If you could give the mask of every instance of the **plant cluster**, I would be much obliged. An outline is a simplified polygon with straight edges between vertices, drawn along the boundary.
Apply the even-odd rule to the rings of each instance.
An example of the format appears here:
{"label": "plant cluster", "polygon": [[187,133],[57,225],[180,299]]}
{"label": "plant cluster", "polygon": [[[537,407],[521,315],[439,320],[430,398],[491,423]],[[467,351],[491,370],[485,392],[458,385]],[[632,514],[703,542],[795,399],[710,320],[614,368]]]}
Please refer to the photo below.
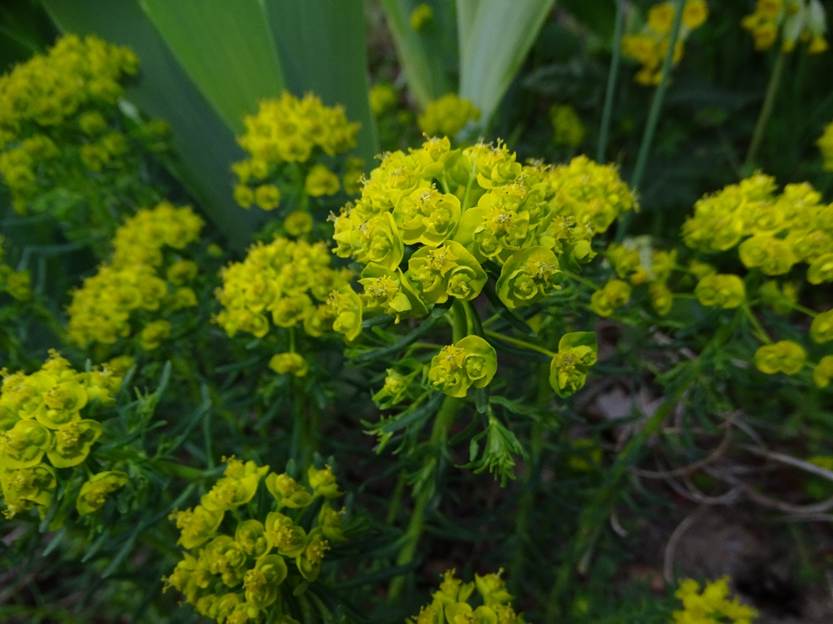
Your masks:
{"label": "plant cluster", "polygon": [[[474,79],[464,62],[458,90],[415,83],[433,65],[427,41],[438,41],[453,16],[462,60],[476,51],[483,5],[384,2],[398,50],[423,52],[395,81],[384,64],[358,91],[384,148],[372,162],[361,144],[374,134],[351,117],[357,103],[298,89],[297,67],[286,64],[288,89],[249,104],[237,129],[237,155],[225,162],[228,207],[217,204],[185,178],[158,121],[146,121],[124,98],[140,62],[130,49],[72,34],[0,77],[0,174],[6,211],[0,270],[0,489],[4,509],[2,569],[0,616],[37,621],[128,617],[131,621],[308,624],[520,624],[524,622],[752,623],[758,616],[746,576],[715,579],[678,561],[679,543],[709,508],[787,516],[809,579],[820,559],[804,545],[806,525],[826,522],[833,488],[829,417],[833,384],[833,203],[829,202],[833,125],[800,135],[818,142],[792,174],[771,175],[757,155],[786,53],[806,41],[808,54],[825,51],[825,16],[818,0],[759,1],[751,16],[696,0],[671,0],[649,5],[616,3],[610,46],[589,46],[581,55],[612,55],[598,137],[587,110],[597,97],[578,83],[600,75],[594,63],[549,67],[511,82],[510,103],[545,82],[550,95],[532,98],[524,112],[501,109],[480,94],[465,98]],[[758,51],[776,46],[773,75],[747,156],[735,175],[696,180],[675,199],[657,194],[680,121],[672,119],[653,161],[648,157],[670,78],[687,79],[678,66],[687,45],[695,66],[716,22],[751,31]],[[614,124],[619,54],[639,63],[635,82],[658,88],[621,87],[622,112]],[[629,126],[645,117],[646,128],[633,164]],[[201,94],[210,78],[188,56],[187,74]],[[165,8],[141,5],[168,32]],[[569,15],[553,33],[587,19],[581,8]],[[223,228],[252,216],[240,239]],[[707,128],[720,115],[709,108],[696,116]],[[235,108],[229,97],[206,120]],[[803,471],[807,478],[780,478],[785,470]],[[581,151],[598,139],[595,158]],[[27,594],[12,575],[36,588]],[[783,521],[760,530],[776,535]],[[664,550],[648,542],[663,534]]]}

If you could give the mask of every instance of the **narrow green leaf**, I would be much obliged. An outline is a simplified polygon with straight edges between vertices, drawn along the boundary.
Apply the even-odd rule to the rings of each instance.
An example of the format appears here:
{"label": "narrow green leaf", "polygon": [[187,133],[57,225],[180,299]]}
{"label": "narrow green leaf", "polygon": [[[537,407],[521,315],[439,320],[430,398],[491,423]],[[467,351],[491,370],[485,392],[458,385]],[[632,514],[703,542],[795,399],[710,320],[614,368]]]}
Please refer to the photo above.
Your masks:
{"label": "narrow green leaf", "polygon": [[[482,0],[477,3],[476,14],[466,36],[466,43],[461,52],[461,82],[460,95],[475,103],[481,110],[481,123],[486,126],[536,38],[544,20],[554,4],[554,0],[525,0],[521,2],[509,2],[505,0]],[[470,6],[466,10],[469,16]]]}
{"label": "narrow green leaf", "polygon": [[95,34],[111,42],[129,46],[138,55],[141,65],[141,73],[137,84],[128,90],[127,96],[146,113],[163,119],[171,125],[174,149],[181,159],[174,163],[175,173],[234,247],[242,247],[248,242],[257,217],[234,205],[229,165],[243,156],[231,131],[190,81],[135,0],[121,0],[117,2],[101,2],[94,0],[43,0],[44,6],[62,31],[83,34]]}
{"label": "narrow green leaf", "polygon": [[367,55],[365,35],[364,7],[361,0],[309,0],[290,2],[283,0],[264,0],[274,40],[279,51],[287,87],[298,95],[308,91],[315,92],[327,105],[342,104],[345,108],[349,119],[361,123],[358,140],[358,152],[368,161],[378,152],[375,125],[369,108],[368,95]]}
{"label": "narrow green leaf", "polygon": [[140,0],[141,6],[180,64],[194,83],[229,127],[238,133],[243,130],[242,117],[255,111],[258,99],[277,96],[284,88],[283,69],[267,22],[266,7],[258,0],[238,0],[231,2],[224,0]]}
{"label": "narrow green leaf", "polygon": [[382,0],[382,4],[406,78],[410,90],[420,106],[424,108],[427,103],[453,90],[447,74],[441,49],[431,45],[422,34],[414,31],[410,24],[408,7],[410,3],[405,0]]}

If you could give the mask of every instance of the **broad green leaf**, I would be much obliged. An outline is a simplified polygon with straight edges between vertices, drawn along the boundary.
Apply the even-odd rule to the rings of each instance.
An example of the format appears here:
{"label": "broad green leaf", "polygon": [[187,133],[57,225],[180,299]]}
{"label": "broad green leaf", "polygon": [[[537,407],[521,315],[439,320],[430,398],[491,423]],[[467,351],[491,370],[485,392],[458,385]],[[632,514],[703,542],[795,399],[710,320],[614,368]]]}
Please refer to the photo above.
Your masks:
{"label": "broad green leaf", "polygon": [[199,202],[201,207],[234,246],[240,247],[248,243],[257,216],[237,207],[233,200],[230,164],[242,156],[231,131],[189,79],[138,4],[137,0],[102,2],[95,0],[43,0],[43,4],[61,30],[83,34],[95,34],[109,41],[131,47],[140,58],[141,70],[138,82],[127,91],[128,98],[148,114],[164,119],[171,125],[174,150],[179,157],[174,166],[175,173]]}
{"label": "broad green leaf", "polygon": [[[555,0],[527,0],[511,2],[504,0],[482,0],[476,4],[476,12],[470,25],[464,31],[466,39],[465,45],[461,50],[461,82],[460,95],[474,102],[481,110],[481,124],[486,125],[523,62]],[[468,20],[472,20],[470,5],[465,9]]]}
{"label": "broad green leaf", "polygon": [[268,23],[265,5],[258,0],[175,0],[140,0],[141,6],[180,64],[203,95],[212,105],[228,126],[238,133],[243,130],[242,117],[255,111],[258,100],[277,96],[284,89],[283,70]]}
{"label": "broad green leaf", "polygon": [[264,0],[273,36],[279,52],[287,87],[293,92],[300,95],[308,91],[314,92],[328,105],[341,104],[345,107],[349,120],[361,122],[358,140],[358,151],[368,162],[378,151],[375,127],[368,103],[368,91],[367,58],[363,4],[360,0],[306,0],[300,1]]}
{"label": "broad green leaf", "polygon": [[409,16],[412,3],[405,0],[382,0],[389,28],[393,36],[399,59],[404,71],[409,88],[420,107],[424,108],[427,103],[453,90],[447,75],[443,51],[427,34],[414,31],[410,24]]}

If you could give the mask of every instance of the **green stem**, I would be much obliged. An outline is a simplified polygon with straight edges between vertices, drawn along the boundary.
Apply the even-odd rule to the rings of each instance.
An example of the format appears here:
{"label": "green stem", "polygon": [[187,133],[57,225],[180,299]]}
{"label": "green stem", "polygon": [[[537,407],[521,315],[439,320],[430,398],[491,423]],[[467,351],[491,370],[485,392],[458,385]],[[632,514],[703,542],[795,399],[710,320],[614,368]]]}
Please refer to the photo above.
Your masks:
{"label": "green stem", "polygon": [[752,138],[746,156],[744,167],[747,171],[753,167],[761,143],[774,105],[775,98],[779,88],[783,71],[784,61],[786,54],[779,50],[769,81],[763,104],[758,117]]}
{"label": "green stem", "polygon": [[752,325],[753,331],[760,340],[766,344],[772,343],[771,339],[762,325],[751,309],[748,304],[743,304],[742,309],[743,313]]}
{"label": "green stem", "polygon": [[621,42],[624,18],[624,0],[615,0],[616,10],[612,55],[607,81],[604,105],[597,152],[597,161],[602,164],[605,160],[605,155],[609,138],[610,126],[612,115],[613,102],[621,56]]}
{"label": "green stem", "polygon": [[660,82],[653,97],[647,122],[642,139],[631,183],[634,188],[638,189],[642,179],[664,99],[669,82],[673,61],[674,52],[681,28],[684,0],[675,0],[675,14],[668,48],[661,69]]}
{"label": "green stem", "polygon": [[505,343],[524,349],[540,353],[550,358],[556,356],[555,352],[549,350],[529,342],[497,332],[489,330],[485,330],[485,335]]}
{"label": "green stem", "polygon": [[[414,488],[414,505],[409,522],[402,540],[402,545],[396,560],[396,566],[407,566],[412,563],[418,547],[424,525],[426,511],[436,492],[435,482],[440,473],[441,460],[445,452],[449,430],[463,402],[459,399],[447,396],[444,400],[434,420],[429,445],[430,452],[426,456],[421,473],[422,477]],[[467,316],[463,302],[455,301],[450,311],[449,322],[452,328],[452,341],[456,342],[466,336]],[[388,593],[389,601],[394,602],[401,594],[407,579],[407,575],[401,574],[391,581]]]}

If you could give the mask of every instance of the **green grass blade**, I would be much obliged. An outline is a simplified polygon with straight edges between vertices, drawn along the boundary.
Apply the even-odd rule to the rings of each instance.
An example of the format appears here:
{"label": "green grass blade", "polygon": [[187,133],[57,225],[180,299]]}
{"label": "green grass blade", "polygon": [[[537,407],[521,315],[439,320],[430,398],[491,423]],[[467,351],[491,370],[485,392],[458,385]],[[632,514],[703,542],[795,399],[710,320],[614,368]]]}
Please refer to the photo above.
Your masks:
{"label": "green grass blade", "polygon": [[229,164],[241,157],[242,152],[237,146],[232,132],[188,78],[135,0],[121,0],[117,2],[99,2],[95,0],[43,0],[43,4],[61,30],[83,34],[95,34],[109,41],[131,47],[140,58],[141,70],[138,82],[128,90],[127,96],[148,114],[164,119],[171,125],[174,151],[181,157],[174,172],[199,202],[200,206],[235,247],[247,244],[254,226],[255,215],[247,213],[234,204]]}
{"label": "green grass blade", "polygon": [[505,0],[481,0],[477,5],[477,11],[466,37],[466,45],[461,51],[461,83],[460,94],[473,102],[480,108],[482,115],[481,122],[486,126],[536,38],[544,20],[554,4],[554,0],[525,0],[521,2],[509,2]]}
{"label": "green grass blade", "polygon": [[393,36],[399,59],[404,71],[409,89],[421,108],[437,97],[454,90],[447,76],[442,50],[433,45],[429,45],[431,41],[422,34],[414,31],[410,24],[408,7],[412,4],[404,0],[382,0],[389,28]]}
{"label": "green grass blade", "polygon": [[358,140],[358,153],[369,161],[378,151],[375,127],[368,103],[369,82],[367,72],[367,57],[363,3],[359,0],[308,0],[293,2],[282,0],[264,0],[273,36],[281,58],[287,87],[297,95],[312,90],[327,104],[342,104],[351,120],[361,122]]}
{"label": "green grass blade", "polygon": [[265,5],[258,0],[175,0],[140,0],[141,6],[180,64],[200,91],[212,105],[228,126],[238,133],[242,131],[242,117],[255,111],[257,100],[278,95],[284,88],[283,70],[268,24]]}

